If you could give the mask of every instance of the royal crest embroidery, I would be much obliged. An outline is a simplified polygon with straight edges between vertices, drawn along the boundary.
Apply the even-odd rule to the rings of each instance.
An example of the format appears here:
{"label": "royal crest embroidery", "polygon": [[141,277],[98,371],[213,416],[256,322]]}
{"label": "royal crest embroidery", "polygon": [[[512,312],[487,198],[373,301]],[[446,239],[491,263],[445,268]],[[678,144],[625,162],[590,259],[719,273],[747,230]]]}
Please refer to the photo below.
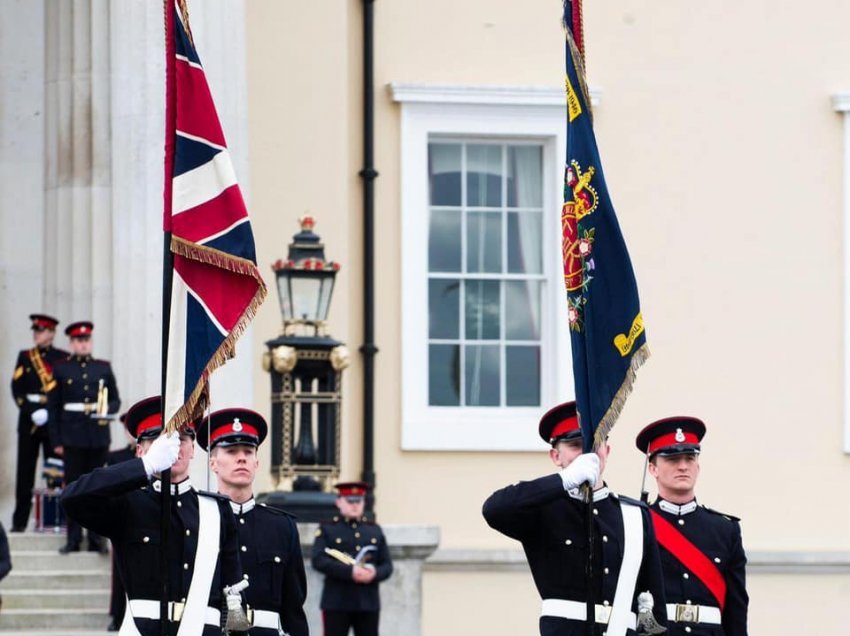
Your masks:
{"label": "royal crest embroidery", "polygon": [[[596,171],[592,165],[583,171],[577,161],[572,160],[565,170],[564,204],[562,212],[562,226],[563,232],[562,251],[565,285],[568,292],[584,292],[593,278],[592,273],[596,265],[592,255],[595,236],[595,228],[583,228],[580,222],[596,210],[598,203],[597,192],[590,183]],[[583,327],[582,315],[585,299],[581,295],[569,299],[569,329],[580,332]]]}

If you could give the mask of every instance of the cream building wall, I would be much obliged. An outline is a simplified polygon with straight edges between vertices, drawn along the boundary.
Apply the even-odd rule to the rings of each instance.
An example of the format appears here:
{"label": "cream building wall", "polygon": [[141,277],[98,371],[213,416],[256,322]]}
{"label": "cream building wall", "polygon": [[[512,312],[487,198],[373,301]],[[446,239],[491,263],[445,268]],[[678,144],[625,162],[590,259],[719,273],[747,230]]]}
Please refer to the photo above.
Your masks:
{"label": "cream building wall", "polygon": [[[790,634],[803,624],[819,633],[837,633],[839,617],[821,616],[813,626],[809,607],[826,599],[838,605],[847,602],[850,511],[835,503],[850,471],[843,444],[842,222],[843,120],[831,107],[832,94],[850,89],[850,40],[846,36],[850,5],[823,0],[808,5],[804,16],[790,3],[685,3],[666,0],[585,3],[588,79],[601,95],[594,119],[607,179],[636,270],[652,357],[640,373],[635,391],[611,437],[613,454],[606,478],[616,490],[637,497],[643,460],[633,448],[634,435],[650,420],[673,414],[696,414],[707,421],[699,496],[705,504],[744,517],[744,539],[754,565],[750,571],[751,633]],[[424,634],[479,632],[509,634],[534,632],[537,597],[511,542],[485,527],[480,504],[495,488],[549,471],[543,445],[539,452],[408,452],[401,450],[400,109],[386,88],[391,83],[560,87],[563,73],[563,39],[556,0],[433,2],[374,2],[377,200],[377,315],[376,462],[379,516],[383,523],[437,523],[442,531],[441,551],[425,577]],[[247,8],[249,123],[254,219],[260,229],[258,250],[268,261],[281,254],[305,209],[318,217],[328,256],[344,263],[331,310],[332,333],[355,350],[362,342],[361,168],[360,1],[303,3],[250,2]],[[343,475],[357,478],[361,467],[361,366],[357,355],[345,378]],[[255,350],[278,329],[277,309],[269,301],[256,321]],[[267,381],[260,374],[255,386],[256,404],[268,403]],[[458,560],[472,555],[483,562],[461,570]]]}

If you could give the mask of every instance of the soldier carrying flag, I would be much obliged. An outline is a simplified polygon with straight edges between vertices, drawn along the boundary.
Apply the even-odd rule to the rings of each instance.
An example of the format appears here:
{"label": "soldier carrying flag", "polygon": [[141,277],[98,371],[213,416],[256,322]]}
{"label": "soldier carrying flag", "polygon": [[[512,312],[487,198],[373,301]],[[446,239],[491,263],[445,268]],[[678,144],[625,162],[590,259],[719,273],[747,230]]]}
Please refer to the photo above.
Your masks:
{"label": "soldier carrying flag", "polygon": [[[101,468],[82,476],[67,487],[60,499],[70,519],[112,540],[116,563],[129,598],[119,634],[133,636],[155,636],[161,633],[176,634],[181,625],[180,634],[219,636],[225,621],[221,611],[223,606],[232,607],[224,586],[233,587],[243,580],[238,554],[238,537],[235,518],[226,497],[195,490],[189,478],[189,464],[194,454],[195,430],[194,425],[185,425],[177,433],[163,434],[160,396],[139,401],[126,413],[125,424],[131,436],[137,438],[136,459]],[[167,546],[169,594],[165,630],[160,620],[159,552],[162,546],[160,520],[160,472],[170,469],[172,504],[169,517],[172,537]]]}
{"label": "soldier carrying flag", "polygon": [[563,269],[567,297],[576,401],[553,407],[540,421],[539,434],[550,447],[549,455],[559,472],[497,491],[484,503],[484,518],[495,529],[522,542],[542,601],[540,632],[545,636],[582,634],[615,636],[664,633],[666,620],[659,554],[646,504],[611,494],[600,477],[609,456],[608,437],[632,388],[636,372],[649,355],[635,276],[606,185],[595,137],[584,68],[581,0],[565,0],[567,152],[561,220]]}

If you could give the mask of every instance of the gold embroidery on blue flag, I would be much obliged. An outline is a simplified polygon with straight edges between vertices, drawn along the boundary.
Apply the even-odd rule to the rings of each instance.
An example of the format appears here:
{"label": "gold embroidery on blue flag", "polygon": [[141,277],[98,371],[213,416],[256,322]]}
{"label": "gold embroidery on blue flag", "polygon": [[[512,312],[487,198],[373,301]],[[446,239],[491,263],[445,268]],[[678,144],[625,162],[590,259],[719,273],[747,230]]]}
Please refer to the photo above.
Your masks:
{"label": "gold embroidery on blue flag", "polygon": [[613,342],[622,357],[626,357],[631,351],[637,339],[644,331],[644,326],[642,314],[638,313],[633,322],[628,335],[624,334],[619,334],[615,337]]}
{"label": "gold embroidery on blue flag", "polygon": [[572,160],[566,172],[566,182],[572,191],[573,197],[574,212],[576,221],[580,221],[586,216],[594,212],[597,207],[598,201],[596,190],[589,184],[595,173],[595,168],[590,165],[583,174],[580,166],[577,161]]}
{"label": "gold embroidery on blue flag", "polygon": [[581,103],[570,82],[569,76],[565,76],[565,84],[567,100],[569,123],[573,122],[576,118],[582,114],[582,108]]}

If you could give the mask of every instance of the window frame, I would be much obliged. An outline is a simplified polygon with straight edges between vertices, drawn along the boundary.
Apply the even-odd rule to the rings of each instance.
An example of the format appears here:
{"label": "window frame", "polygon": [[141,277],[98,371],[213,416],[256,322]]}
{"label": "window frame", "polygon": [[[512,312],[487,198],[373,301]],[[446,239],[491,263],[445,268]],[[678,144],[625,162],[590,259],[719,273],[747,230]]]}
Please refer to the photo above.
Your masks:
{"label": "window frame", "polygon": [[[391,98],[401,105],[400,147],[401,179],[401,300],[402,344],[401,349],[402,451],[529,451],[545,449],[535,429],[539,417],[554,404],[574,398],[574,394],[566,300],[560,262],[560,232],[545,230],[556,226],[562,204],[561,187],[566,146],[565,99],[561,90],[532,87],[431,86],[418,84],[390,84]],[[537,407],[434,407],[428,405],[428,378],[421,371],[428,368],[428,311],[422,311],[422,299],[428,299],[428,240],[429,203],[428,190],[428,142],[453,138],[465,141],[529,141],[543,144],[543,217],[545,241],[543,259],[544,291],[541,296],[541,405]]]}

